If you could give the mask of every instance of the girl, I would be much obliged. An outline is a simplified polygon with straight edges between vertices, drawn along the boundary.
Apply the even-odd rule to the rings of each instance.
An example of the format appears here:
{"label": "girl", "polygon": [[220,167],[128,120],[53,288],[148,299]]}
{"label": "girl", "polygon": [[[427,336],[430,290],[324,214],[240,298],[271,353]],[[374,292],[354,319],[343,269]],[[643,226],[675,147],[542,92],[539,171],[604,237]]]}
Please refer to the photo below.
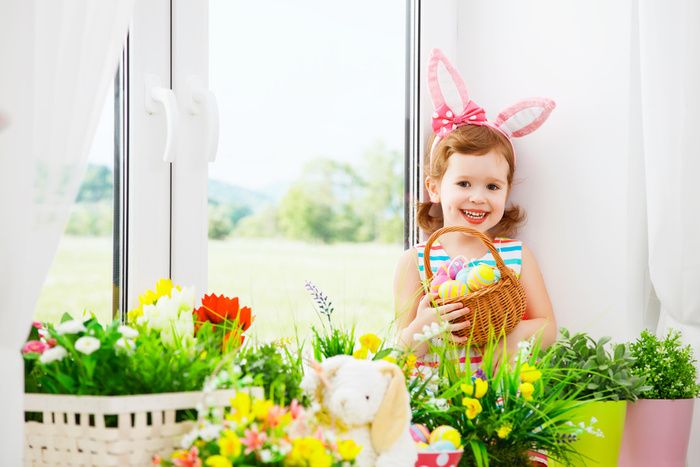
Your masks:
{"label": "girl", "polygon": [[[506,351],[509,356],[515,354],[519,342],[538,335],[543,349],[556,339],[556,326],[552,307],[537,262],[529,249],[520,242],[509,239],[526,217],[517,206],[507,206],[508,195],[512,186],[515,167],[515,156],[510,138],[527,135],[540,126],[553,110],[554,102],[543,99],[528,99],[517,103],[503,111],[494,122],[486,120],[485,112],[469,99],[464,81],[437,48],[429,59],[428,82],[436,110],[433,116],[433,138],[430,151],[425,162],[426,186],[431,202],[419,204],[418,223],[425,233],[431,233],[441,227],[457,225],[472,227],[487,235],[494,243],[505,263],[517,273],[527,296],[526,317],[506,337]],[[399,346],[410,350],[425,363],[435,363],[435,356],[427,355],[428,343],[414,340],[414,336],[433,323],[450,322],[470,311],[460,303],[434,307],[435,294],[425,293],[423,263],[424,241],[405,251],[398,261],[394,279],[394,292]],[[429,251],[433,273],[441,262],[461,256],[471,260],[470,264],[493,261],[491,253],[478,238],[462,232],[441,235]],[[458,115],[446,104],[437,80],[437,69],[440,62],[444,64],[458,90],[464,110]],[[469,328],[470,322],[447,324],[447,334],[455,344],[468,339],[452,335],[453,331]],[[477,364],[482,360],[473,352],[470,363]],[[461,365],[467,362],[463,348],[459,358]]]}

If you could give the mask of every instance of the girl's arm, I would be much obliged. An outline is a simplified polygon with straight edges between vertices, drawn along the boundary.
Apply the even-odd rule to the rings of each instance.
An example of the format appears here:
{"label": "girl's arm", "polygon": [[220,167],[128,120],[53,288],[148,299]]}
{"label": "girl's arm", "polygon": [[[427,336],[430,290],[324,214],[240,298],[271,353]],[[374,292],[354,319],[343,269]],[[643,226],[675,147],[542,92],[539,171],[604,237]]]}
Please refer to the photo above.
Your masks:
{"label": "girl's arm", "polygon": [[[416,342],[413,338],[414,334],[422,333],[423,326],[446,320],[451,321],[468,312],[468,308],[464,308],[461,303],[433,307],[432,302],[435,297],[424,293],[418,270],[418,256],[415,249],[411,248],[403,252],[398,261],[394,276],[394,297],[398,342],[399,348],[410,350],[418,357],[422,357],[428,350],[428,342]],[[470,326],[469,321],[448,326],[448,332],[466,328]],[[455,336],[451,338],[456,342],[467,339]]]}
{"label": "girl's arm", "polygon": [[550,346],[556,340],[557,328],[553,310],[540,269],[530,249],[523,245],[522,250],[522,263],[520,280],[527,297],[527,305],[526,312],[528,319],[520,322],[506,337],[506,349],[509,356],[514,357],[517,353],[517,344],[523,340],[530,340],[534,335],[540,338],[540,345],[543,349]]}

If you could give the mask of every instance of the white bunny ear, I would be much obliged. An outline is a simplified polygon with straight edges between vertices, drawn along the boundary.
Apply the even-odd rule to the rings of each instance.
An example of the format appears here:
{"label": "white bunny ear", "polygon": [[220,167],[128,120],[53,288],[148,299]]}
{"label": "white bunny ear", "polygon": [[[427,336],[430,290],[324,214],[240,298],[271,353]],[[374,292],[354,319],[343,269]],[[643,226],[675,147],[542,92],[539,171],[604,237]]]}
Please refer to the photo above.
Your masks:
{"label": "white bunny ear", "polygon": [[521,137],[530,134],[541,126],[546,120],[556,106],[555,102],[546,98],[527,98],[510,105],[500,112],[493,124],[497,126],[504,132],[511,137]]}

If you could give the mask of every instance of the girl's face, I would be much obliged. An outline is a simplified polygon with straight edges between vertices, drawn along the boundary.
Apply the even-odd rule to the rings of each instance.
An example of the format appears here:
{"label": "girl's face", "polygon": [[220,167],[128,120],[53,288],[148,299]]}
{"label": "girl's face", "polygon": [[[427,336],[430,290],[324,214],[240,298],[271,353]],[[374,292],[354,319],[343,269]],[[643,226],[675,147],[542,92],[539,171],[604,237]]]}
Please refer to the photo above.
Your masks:
{"label": "girl's face", "polygon": [[445,226],[461,225],[471,227],[485,233],[499,222],[503,216],[510,187],[507,180],[509,168],[507,161],[500,153],[493,150],[484,155],[468,155],[456,153],[449,158],[446,171],[441,181],[437,183],[428,178],[426,181],[431,201],[435,203],[441,203]]}

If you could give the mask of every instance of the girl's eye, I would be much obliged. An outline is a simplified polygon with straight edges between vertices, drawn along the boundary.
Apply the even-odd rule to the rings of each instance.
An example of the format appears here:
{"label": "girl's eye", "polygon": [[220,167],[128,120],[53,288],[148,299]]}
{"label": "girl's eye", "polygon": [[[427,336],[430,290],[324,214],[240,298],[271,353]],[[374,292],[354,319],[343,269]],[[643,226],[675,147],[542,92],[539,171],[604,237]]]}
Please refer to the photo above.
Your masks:
{"label": "girl's eye", "polygon": [[469,187],[470,185],[471,184],[467,181],[461,181],[456,184],[461,187]]}
{"label": "girl's eye", "polygon": [[499,189],[499,186],[494,184],[490,184],[486,187],[490,190],[494,191]]}

